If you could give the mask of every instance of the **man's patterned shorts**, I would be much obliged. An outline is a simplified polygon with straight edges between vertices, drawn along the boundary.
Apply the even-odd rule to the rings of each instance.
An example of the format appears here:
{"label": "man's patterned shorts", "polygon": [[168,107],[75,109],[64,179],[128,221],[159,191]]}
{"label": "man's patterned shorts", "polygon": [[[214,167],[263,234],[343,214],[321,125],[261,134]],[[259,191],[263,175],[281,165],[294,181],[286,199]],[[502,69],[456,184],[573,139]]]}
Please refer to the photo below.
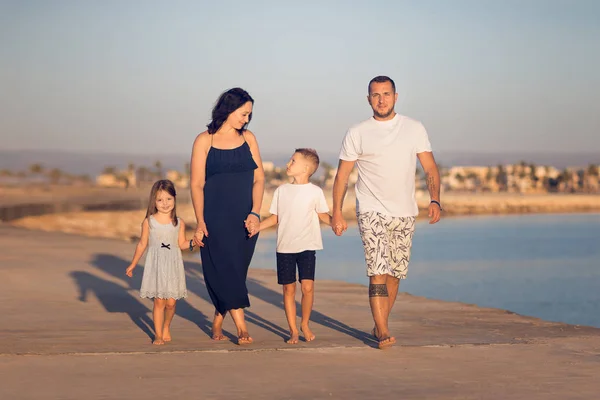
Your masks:
{"label": "man's patterned shorts", "polygon": [[373,276],[387,274],[399,279],[406,279],[415,225],[415,217],[390,217],[377,212],[358,212],[357,217],[359,230],[363,244],[367,269],[367,276]]}

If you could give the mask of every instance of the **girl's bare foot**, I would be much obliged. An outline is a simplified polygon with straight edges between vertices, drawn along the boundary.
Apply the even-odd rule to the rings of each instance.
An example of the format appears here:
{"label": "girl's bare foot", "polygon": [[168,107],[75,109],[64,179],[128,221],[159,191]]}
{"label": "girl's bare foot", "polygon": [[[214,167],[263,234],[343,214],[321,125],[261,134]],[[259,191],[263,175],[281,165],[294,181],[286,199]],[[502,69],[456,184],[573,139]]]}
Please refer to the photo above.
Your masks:
{"label": "girl's bare foot", "polygon": [[164,345],[165,343],[163,339],[161,338],[155,338],[152,344],[155,345]]}
{"label": "girl's bare foot", "polygon": [[286,342],[286,343],[291,344],[297,344],[299,341],[299,333],[297,332],[291,331],[290,333],[290,337]]}
{"label": "girl's bare foot", "polygon": [[306,325],[302,325],[301,328],[302,331],[306,341],[309,342],[315,339],[316,337],[310,329],[309,328],[307,323]]}
{"label": "girl's bare foot", "polygon": [[238,337],[238,345],[242,345],[249,344],[253,343],[253,339],[249,336],[248,332],[242,332]]}

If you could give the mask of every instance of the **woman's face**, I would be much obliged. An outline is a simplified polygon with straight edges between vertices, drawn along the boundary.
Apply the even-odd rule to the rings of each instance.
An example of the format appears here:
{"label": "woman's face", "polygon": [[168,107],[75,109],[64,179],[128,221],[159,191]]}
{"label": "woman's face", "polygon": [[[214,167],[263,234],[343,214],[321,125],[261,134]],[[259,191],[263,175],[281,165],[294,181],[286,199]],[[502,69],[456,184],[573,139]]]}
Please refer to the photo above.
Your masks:
{"label": "woman's face", "polygon": [[235,129],[241,129],[244,125],[248,123],[251,115],[253,106],[252,102],[248,101],[243,105],[230,114],[226,122]]}

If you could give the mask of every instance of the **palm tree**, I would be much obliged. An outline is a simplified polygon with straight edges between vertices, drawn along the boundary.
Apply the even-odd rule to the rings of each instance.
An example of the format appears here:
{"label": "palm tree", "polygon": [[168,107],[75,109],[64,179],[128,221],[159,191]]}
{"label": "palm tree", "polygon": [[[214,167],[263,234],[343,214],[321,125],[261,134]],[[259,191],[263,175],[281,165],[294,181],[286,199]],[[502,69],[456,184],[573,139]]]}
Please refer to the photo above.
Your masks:
{"label": "palm tree", "polygon": [[56,168],[53,168],[49,173],[48,175],[52,184],[58,184],[61,179],[63,175],[63,173],[60,169]]}
{"label": "palm tree", "polygon": [[158,178],[158,179],[162,179],[163,173],[162,168],[162,164],[160,160],[157,160],[154,165],[156,169],[156,174]]}
{"label": "palm tree", "polygon": [[108,166],[106,167],[105,167],[102,173],[104,174],[111,175],[115,175],[116,173],[116,167],[112,166]]}
{"label": "palm tree", "polygon": [[43,165],[39,163],[37,163],[30,165],[29,168],[30,173],[35,174],[33,175],[40,174],[44,171],[44,169]]}

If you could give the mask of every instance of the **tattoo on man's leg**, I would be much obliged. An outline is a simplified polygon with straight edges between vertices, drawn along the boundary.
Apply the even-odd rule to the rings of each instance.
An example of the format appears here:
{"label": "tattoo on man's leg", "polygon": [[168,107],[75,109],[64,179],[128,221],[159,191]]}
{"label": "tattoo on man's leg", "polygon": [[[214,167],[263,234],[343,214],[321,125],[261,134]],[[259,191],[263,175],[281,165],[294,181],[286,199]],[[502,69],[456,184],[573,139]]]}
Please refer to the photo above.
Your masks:
{"label": "tattoo on man's leg", "polygon": [[388,297],[388,293],[386,284],[370,284],[369,287],[369,297]]}

